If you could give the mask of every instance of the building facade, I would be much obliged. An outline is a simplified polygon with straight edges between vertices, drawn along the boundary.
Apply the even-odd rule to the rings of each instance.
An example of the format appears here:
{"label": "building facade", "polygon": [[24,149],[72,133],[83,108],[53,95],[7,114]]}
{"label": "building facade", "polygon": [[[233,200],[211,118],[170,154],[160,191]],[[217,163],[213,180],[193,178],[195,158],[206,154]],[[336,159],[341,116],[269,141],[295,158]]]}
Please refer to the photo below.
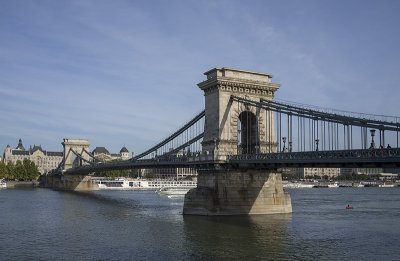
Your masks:
{"label": "building facade", "polygon": [[341,170],[341,174],[349,173],[360,174],[372,175],[376,175],[383,172],[383,168],[342,168]]}
{"label": "building facade", "polygon": [[297,168],[296,171],[296,175],[300,178],[304,178],[308,176],[318,176],[322,178],[325,176],[327,176],[330,178],[334,177],[338,177],[340,174],[340,168]]}
{"label": "building facade", "polygon": [[106,161],[121,160],[128,160],[129,158],[129,152],[125,146],[120,150],[120,153],[118,154],[112,154],[104,147],[96,147],[92,152],[93,156],[103,161],[108,162]]}
{"label": "building facade", "polygon": [[157,168],[153,169],[140,169],[139,173],[141,177],[146,177],[146,175],[150,174],[154,174],[154,177],[157,179],[176,180],[180,180],[197,177],[198,174],[196,169],[192,168]]}
{"label": "building facade", "polygon": [[15,164],[19,160],[22,162],[25,158],[35,163],[38,168],[38,171],[42,174],[48,173],[52,170],[56,169],[63,159],[63,152],[55,152],[43,150],[41,146],[30,146],[29,150],[26,150],[23,145],[20,138],[17,148],[13,149],[8,145],[4,151],[3,158],[4,162],[7,163],[10,161]]}

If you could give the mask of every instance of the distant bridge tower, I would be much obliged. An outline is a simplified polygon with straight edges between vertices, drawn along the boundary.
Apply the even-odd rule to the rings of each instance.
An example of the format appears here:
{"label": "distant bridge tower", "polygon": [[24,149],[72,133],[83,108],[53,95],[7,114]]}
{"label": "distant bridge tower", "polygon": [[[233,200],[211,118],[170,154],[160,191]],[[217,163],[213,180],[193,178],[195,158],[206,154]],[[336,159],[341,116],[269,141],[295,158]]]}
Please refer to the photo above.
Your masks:
{"label": "distant bridge tower", "polygon": [[233,102],[230,98],[231,95],[253,100],[258,102],[262,99],[267,100],[272,100],[274,96],[274,92],[280,88],[280,84],[271,83],[272,74],[270,74],[227,68],[216,68],[204,73],[208,79],[198,84],[198,87],[204,91],[205,99],[205,123],[203,143],[203,151],[218,151],[218,155],[222,157],[235,154],[276,152],[277,148],[277,144],[275,140],[273,112],[258,109],[253,106],[246,106],[241,103]]}
{"label": "distant bridge tower", "polygon": [[80,155],[85,159],[89,161],[89,155],[86,153],[82,153],[85,151],[83,150],[89,151],[89,148],[90,144],[87,139],[71,139],[65,138],[62,143],[62,144],[64,148],[64,170],[66,170],[72,168],[75,154],[71,151],[70,152],[71,149]]}

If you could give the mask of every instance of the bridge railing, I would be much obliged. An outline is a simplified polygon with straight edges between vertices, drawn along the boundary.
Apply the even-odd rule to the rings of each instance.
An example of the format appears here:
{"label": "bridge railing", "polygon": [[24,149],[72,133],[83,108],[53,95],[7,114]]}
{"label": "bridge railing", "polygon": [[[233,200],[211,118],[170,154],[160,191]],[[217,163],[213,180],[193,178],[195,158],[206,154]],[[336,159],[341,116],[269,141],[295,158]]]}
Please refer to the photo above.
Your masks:
{"label": "bridge railing", "polygon": [[233,155],[228,158],[228,163],[252,162],[250,163],[271,162],[277,163],[294,161],[301,162],[310,161],[314,160],[316,163],[321,162],[332,162],[339,161],[343,162],[350,161],[365,161],[365,162],[369,161],[373,162],[380,161],[392,161],[395,163],[400,163],[400,148],[395,148],[391,149],[378,149],[374,150],[368,149],[350,150],[328,151],[293,152],[270,153],[266,154],[251,154]]}
{"label": "bridge railing", "polygon": [[[370,147],[400,147],[400,118],[391,116],[371,117],[366,117],[367,113],[358,115],[356,113],[348,114],[337,112],[333,113],[315,109],[303,107],[296,105],[268,100],[263,100],[257,101],[232,95],[231,100],[240,104],[257,108],[257,109],[266,111],[269,118],[266,129],[267,136],[266,139],[275,142],[278,151],[291,151],[303,152],[321,150],[343,150],[366,149]],[[246,139],[246,145],[250,142],[248,135],[243,135],[242,139]],[[273,149],[268,151],[273,153]]]}

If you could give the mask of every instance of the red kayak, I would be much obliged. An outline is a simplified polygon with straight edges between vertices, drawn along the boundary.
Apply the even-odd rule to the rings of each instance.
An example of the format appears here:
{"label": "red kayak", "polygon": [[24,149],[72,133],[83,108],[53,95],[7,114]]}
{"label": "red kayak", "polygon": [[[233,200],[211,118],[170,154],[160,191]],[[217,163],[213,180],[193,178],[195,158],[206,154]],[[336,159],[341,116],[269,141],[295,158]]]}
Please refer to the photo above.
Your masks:
{"label": "red kayak", "polygon": [[347,206],[346,209],[353,209],[355,207],[351,206]]}

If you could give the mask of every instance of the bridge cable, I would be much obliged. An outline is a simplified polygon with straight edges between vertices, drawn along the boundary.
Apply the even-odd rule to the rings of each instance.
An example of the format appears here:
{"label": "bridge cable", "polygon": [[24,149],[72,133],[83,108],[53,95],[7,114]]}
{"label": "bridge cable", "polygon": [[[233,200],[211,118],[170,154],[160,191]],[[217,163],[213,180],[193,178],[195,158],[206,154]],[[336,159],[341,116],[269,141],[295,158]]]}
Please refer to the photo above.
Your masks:
{"label": "bridge cable", "polygon": [[91,153],[89,152],[84,148],[83,151],[84,152],[88,155],[95,160],[96,160],[100,163],[104,163],[102,162],[104,161],[96,157]]}
{"label": "bridge cable", "polygon": [[[130,160],[136,160],[141,158],[147,156],[153,152],[157,152],[158,149],[172,141],[172,145],[174,142],[174,138],[179,138],[180,134],[184,133],[187,129],[194,125],[194,124],[205,116],[205,110],[202,111],[202,112],[197,115],[191,120],[178,130],[174,133],[159,143],[142,153],[141,153]],[[182,138],[179,140],[182,141]]]}
{"label": "bridge cable", "polygon": [[[76,152],[71,148],[70,151],[72,151],[79,159],[84,161],[90,165],[93,165],[94,163],[84,158],[78,153]],[[80,163],[81,165],[82,167],[82,163]]]}

